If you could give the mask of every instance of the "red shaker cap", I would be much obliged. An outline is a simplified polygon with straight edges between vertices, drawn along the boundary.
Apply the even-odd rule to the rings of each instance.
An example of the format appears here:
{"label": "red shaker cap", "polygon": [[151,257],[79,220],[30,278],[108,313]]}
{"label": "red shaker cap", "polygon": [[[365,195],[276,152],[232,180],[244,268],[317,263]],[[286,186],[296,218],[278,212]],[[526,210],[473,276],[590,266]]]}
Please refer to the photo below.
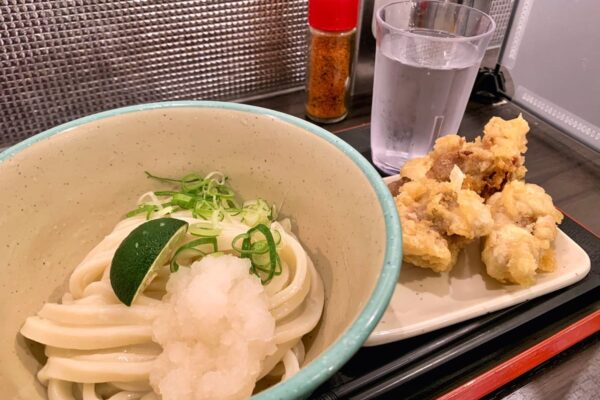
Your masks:
{"label": "red shaker cap", "polygon": [[353,29],[357,26],[358,12],[358,0],[309,0],[308,11],[308,21],[310,26],[320,30],[337,32],[346,31]]}

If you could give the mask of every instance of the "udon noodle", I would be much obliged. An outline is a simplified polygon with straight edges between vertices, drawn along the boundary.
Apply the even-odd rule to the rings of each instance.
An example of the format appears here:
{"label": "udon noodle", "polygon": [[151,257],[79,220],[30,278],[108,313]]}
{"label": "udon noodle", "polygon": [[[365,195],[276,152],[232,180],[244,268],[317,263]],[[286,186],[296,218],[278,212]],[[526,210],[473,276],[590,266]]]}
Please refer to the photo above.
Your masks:
{"label": "udon noodle", "polygon": [[[108,399],[112,400],[161,399],[149,383],[149,375],[162,349],[153,339],[153,324],[168,280],[171,275],[168,265],[163,266],[153,280],[129,307],[121,303],[114,294],[109,278],[111,261],[118,246],[133,229],[146,221],[141,215],[122,220],[85,258],[74,270],[69,280],[68,289],[60,303],[46,303],[36,315],[29,317],[20,331],[25,337],[45,345],[46,363],[38,373],[38,380],[46,386],[49,400],[89,400]],[[270,228],[282,237],[277,249],[282,265],[281,273],[264,286],[270,312],[276,321],[274,337],[276,351],[262,360],[257,381],[265,377],[270,381],[284,380],[297,373],[304,360],[304,347],[302,337],[316,326],[321,316],[324,299],[323,284],[309,257],[289,228],[289,221],[272,222]],[[217,223],[219,228],[218,247],[221,252],[232,252],[232,239],[248,230],[248,226],[234,219],[227,218]],[[184,220],[191,224],[202,222],[187,211],[171,213],[171,217]]]}

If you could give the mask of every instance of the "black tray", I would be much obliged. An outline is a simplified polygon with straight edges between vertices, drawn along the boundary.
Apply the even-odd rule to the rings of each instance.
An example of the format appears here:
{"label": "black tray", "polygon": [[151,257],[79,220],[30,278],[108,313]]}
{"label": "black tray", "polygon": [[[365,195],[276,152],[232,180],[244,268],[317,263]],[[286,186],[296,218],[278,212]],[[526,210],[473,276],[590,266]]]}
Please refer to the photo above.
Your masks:
{"label": "black tray", "polygon": [[[527,302],[434,332],[394,343],[373,347],[362,348],[346,365],[312,395],[311,399],[323,400],[346,399],[422,399],[435,397],[528,348],[600,307],[600,239],[566,216],[560,228],[587,252],[591,260],[591,271],[584,279],[568,287]],[[339,135],[370,160],[368,126],[346,132]]]}

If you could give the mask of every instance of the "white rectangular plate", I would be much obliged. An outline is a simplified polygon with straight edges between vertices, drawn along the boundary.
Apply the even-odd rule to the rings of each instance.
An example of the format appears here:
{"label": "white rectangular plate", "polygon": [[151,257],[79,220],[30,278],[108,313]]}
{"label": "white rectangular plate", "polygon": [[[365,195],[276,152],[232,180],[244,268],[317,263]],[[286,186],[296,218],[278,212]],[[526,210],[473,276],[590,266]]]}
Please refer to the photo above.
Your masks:
{"label": "white rectangular plate", "polygon": [[[457,263],[449,273],[438,273],[404,263],[401,269],[400,277],[389,305],[380,322],[366,342],[364,346],[373,346],[393,342],[422,334],[517,304],[546,294],[572,284],[584,278],[590,270],[590,258],[584,250],[563,232],[559,230],[555,243],[556,249],[556,270],[551,273],[538,273],[536,283],[526,288],[516,285],[503,285],[488,276],[480,257],[480,245],[478,241],[472,243],[462,251]],[[383,179],[388,183],[396,179],[396,176]]]}

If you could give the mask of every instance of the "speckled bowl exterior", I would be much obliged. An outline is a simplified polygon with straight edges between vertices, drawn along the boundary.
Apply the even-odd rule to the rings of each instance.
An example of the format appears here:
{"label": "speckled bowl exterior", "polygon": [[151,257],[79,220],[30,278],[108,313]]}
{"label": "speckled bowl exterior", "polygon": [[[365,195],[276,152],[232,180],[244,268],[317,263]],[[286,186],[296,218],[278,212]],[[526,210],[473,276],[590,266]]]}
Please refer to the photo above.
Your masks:
{"label": "speckled bowl exterior", "polygon": [[5,398],[22,399],[44,398],[45,392],[34,377],[41,364],[33,355],[40,349],[17,333],[26,317],[36,313],[44,302],[58,300],[65,289],[70,272],[91,248],[134,206],[140,193],[160,187],[155,181],[145,178],[145,169],[159,175],[180,176],[192,171],[205,172],[216,170],[225,172],[242,198],[261,197],[280,206],[282,216],[291,217],[296,233],[312,258],[323,279],[326,291],[326,302],[322,320],[307,340],[307,359],[301,371],[290,379],[253,396],[259,400],[304,398],[342,366],[360,347],[378,322],[390,299],[399,273],[402,247],[399,221],[393,200],[377,173],[361,155],[340,139],[313,124],[278,112],[245,105],[215,102],[168,102],[129,107],[96,114],[51,129],[0,153],[0,233],[0,314],[3,320],[0,326],[0,384]]}

